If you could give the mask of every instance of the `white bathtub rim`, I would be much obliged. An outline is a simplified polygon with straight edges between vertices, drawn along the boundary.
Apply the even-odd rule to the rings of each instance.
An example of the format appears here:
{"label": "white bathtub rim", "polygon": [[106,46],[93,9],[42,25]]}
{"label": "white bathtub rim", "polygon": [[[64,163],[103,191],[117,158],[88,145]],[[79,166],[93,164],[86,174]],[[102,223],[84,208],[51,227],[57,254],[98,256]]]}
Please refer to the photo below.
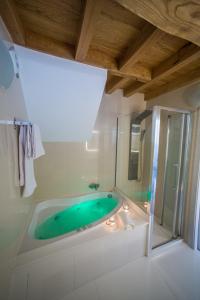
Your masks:
{"label": "white bathtub rim", "polygon": [[[100,196],[106,196],[109,194],[111,194],[116,197],[119,198],[119,194],[115,192],[112,191],[108,192],[99,192],[86,194],[79,196],[67,197],[67,196],[64,198],[51,199],[45,200],[37,204],[36,203],[35,212],[38,212],[43,209],[52,206],[59,206],[59,205],[63,206],[64,202],[66,201],[68,205],[66,206],[71,206],[72,204],[79,203],[79,199],[81,203],[82,202],[89,200],[95,199],[99,197]],[[77,200],[76,202],[74,201]]]}

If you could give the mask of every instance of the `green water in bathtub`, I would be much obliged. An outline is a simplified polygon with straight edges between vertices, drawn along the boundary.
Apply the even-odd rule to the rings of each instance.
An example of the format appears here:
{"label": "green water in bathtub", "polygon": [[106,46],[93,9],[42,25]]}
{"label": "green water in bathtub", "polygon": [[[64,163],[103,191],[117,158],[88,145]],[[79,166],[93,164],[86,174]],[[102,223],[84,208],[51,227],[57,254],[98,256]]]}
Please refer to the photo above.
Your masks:
{"label": "green water in bathtub", "polygon": [[110,198],[101,198],[93,200],[85,201],[78,204],[73,205],[65,209],[54,214],[49,217],[36,227],[35,234],[35,239],[45,239],[54,238],[61,235],[72,232],[72,231],[77,230],[97,221],[103,218],[110,213],[114,209],[116,208],[119,203],[118,199],[114,198]]}

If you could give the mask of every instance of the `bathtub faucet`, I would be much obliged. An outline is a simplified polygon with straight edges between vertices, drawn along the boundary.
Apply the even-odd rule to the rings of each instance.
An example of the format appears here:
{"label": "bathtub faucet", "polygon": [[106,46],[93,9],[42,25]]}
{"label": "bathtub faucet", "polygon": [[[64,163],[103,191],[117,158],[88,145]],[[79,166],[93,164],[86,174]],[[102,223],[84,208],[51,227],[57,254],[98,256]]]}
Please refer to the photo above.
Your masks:
{"label": "bathtub faucet", "polygon": [[93,189],[98,190],[98,189],[100,185],[101,184],[95,183],[90,183],[88,187],[91,189]]}

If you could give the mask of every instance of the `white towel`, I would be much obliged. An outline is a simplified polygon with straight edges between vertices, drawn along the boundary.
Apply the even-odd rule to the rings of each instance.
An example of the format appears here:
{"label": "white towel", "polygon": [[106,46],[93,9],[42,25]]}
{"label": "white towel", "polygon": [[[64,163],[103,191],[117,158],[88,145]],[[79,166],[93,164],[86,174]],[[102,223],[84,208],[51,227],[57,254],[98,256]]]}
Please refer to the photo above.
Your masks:
{"label": "white towel", "polygon": [[20,186],[23,186],[23,197],[28,197],[32,195],[37,185],[36,182],[34,173],[34,169],[33,160],[45,154],[41,139],[39,127],[36,124],[32,125],[20,126],[19,139],[19,159],[20,181]]}
{"label": "white towel", "polygon": [[33,126],[33,158],[36,159],[41,156],[45,154],[45,153],[42,142],[41,138],[40,131],[39,127],[35,124]]}

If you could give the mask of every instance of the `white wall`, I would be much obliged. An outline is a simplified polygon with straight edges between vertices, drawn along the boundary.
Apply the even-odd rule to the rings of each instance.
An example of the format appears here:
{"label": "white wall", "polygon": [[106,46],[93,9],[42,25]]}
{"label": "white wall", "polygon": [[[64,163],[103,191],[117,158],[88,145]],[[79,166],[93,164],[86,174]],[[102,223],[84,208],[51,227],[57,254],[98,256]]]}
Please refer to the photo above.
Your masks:
{"label": "white wall", "polygon": [[71,195],[77,195],[85,193],[92,192],[88,187],[89,183],[94,182],[100,183],[100,187],[99,190],[111,190],[114,184],[115,164],[116,127],[116,120],[120,97],[118,93],[114,95],[104,95],[102,99],[92,136],[89,140],[81,142],[63,142],[43,143],[47,154],[36,161],[36,174],[38,185],[34,196],[37,201],[54,198],[65,197]]}
{"label": "white wall", "polygon": [[20,71],[23,81],[23,87],[28,114],[31,121],[39,125],[42,135],[43,140],[47,142],[63,142],[61,141],[78,142],[83,141],[91,136],[92,129],[94,125],[101,100],[103,93],[107,75],[107,70],[98,68],[56,57],[35,51],[19,46],[15,46],[20,64]]}
{"label": "white wall", "polygon": [[[31,209],[32,201],[30,198],[22,199],[20,195],[20,190],[18,186],[18,171],[17,132],[13,126],[0,125],[0,299],[5,300],[7,299],[10,279],[13,266],[27,223]],[[5,119],[13,120],[14,117],[25,119],[27,119],[27,115],[20,80],[15,78],[8,90],[4,91],[0,91],[0,119],[7,120]],[[0,24],[0,38],[2,38],[2,32],[4,32]]]}
{"label": "white wall", "polygon": [[192,99],[194,96],[194,92],[197,88],[200,89],[198,85],[196,84],[192,84],[167,93],[154,98],[149,101],[147,101],[147,107],[151,107],[155,105],[157,105],[171,107],[188,110],[192,111],[196,110],[193,104],[194,103]]}

